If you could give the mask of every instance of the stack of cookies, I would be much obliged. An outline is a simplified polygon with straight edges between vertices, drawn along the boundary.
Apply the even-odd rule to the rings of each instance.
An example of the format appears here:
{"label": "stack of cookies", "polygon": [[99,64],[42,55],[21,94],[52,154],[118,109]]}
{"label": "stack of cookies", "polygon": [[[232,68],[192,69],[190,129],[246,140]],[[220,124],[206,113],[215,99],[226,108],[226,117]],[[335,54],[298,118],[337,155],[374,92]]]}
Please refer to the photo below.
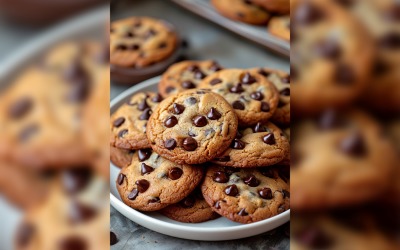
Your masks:
{"label": "stack of cookies", "polygon": [[111,161],[121,168],[116,183],[121,199],[129,206],[140,211],[159,211],[174,220],[185,222],[201,222],[216,218],[218,214],[240,223],[251,223],[271,217],[289,209],[289,178],[290,148],[288,136],[281,128],[287,128],[290,121],[290,76],[286,73],[266,68],[248,69],[223,69],[216,61],[185,61],[173,65],[165,72],[158,86],[160,94],[149,92],[135,94],[112,114],[110,123],[111,135]]}
{"label": "stack of cookies", "polygon": [[289,41],[290,39],[290,0],[212,0],[211,3],[218,12],[230,19],[254,25],[268,25],[267,28],[271,34],[280,38]]}

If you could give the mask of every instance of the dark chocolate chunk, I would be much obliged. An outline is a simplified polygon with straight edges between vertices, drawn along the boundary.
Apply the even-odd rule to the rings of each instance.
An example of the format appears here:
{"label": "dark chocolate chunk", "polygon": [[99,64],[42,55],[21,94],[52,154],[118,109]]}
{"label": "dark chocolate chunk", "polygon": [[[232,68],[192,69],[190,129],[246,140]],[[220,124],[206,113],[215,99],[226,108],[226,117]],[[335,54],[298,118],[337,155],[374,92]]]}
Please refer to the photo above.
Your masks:
{"label": "dark chocolate chunk", "polygon": [[187,89],[191,89],[196,87],[196,85],[192,82],[188,80],[184,81],[183,81],[181,85],[183,88]]}
{"label": "dark chocolate chunk", "polygon": [[236,185],[234,183],[233,185],[229,185],[229,186],[225,188],[225,193],[230,196],[234,196],[238,195],[239,191]]}
{"label": "dark chocolate chunk", "polygon": [[61,177],[62,179],[63,188],[66,192],[70,194],[74,194],[82,190],[87,186],[90,181],[92,176],[92,172],[89,169],[85,168],[71,168],[73,169],[64,170]]}
{"label": "dark chocolate chunk", "polygon": [[251,187],[257,187],[260,183],[260,181],[253,175],[251,175],[249,176],[243,180],[245,184],[249,185]]}
{"label": "dark chocolate chunk", "polygon": [[179,114],[184,113],[182,112],[186,109],[185,108],[184,106],[180,104],[174,103],[173,106],[173,113],[175,114]]}
{"label": "dark chocolate chunk", "polygon": [[240,101],[234,101],[232,104],[232,106],[234,109],[243,110],[245,109],[245,105]]}
{"label": "dark chocolate chunk", "polygon": [[211,120],[218,120],[221,116],[221,115],[215,108],[211,108],[207,115],[207,117]]}
{"label": "dark chocolate chunk", "polygon": [[9,117],[10,117],[13,119],[18,119],[22,117],[28,113],[32,108],[33,107],[33,103],[31,99],[27,97],[23,97],[25,98],[21,98],[15,102],[9,107],[8,112]]}
{"label": "dark chocolate chunk", "polygon": [[164,124],[167,128],[171,128],[175,126],[178,122],[178,119],[174,116],[172,116],[168,118],[164,123]]}
{"label": "dark chocolate chunk", "polygon": [[124,174],[121,173],[118,175],[117,182],[120,186],[121,185],[123,184],[124,180],[126,177]]}
{"label": "dark chocolate chunk", "polygon": [[196,140],[191,137],[188,137],[184,139],[183,142],[182,146],[185,150],[190,151],[194,151],[198,146],[198,144]]}
{"label": "dark chocolate chunk", "polygon": [[256,80],[251,74],[247,72],[241,79],[241,83],[246,84],[252,84],[256,82]]}
{"label": "dark chocolate chunk", "polygon": [[110,231],[110,246],[115,245],[118,241],[116,234],[114,232]]}
{"label": "dark chocolate chunk", "polygon": [[273,197],[272,192],[273,191],[269,188],[266,187],[258,191],[260,197],[264,199],[272,199]]}
{"label": "dark chocolate chunk", "polygon": [[242,209],[238,212],[239,217],[240,216],[247,216],[248,214],[244,208]]}
{"label": "dark chocolate chunk", "polygon": [[265,102],[261,102],[261,111],[265,112],[269,112],[270,111],[270,107],[269,103]]}
{"label": "dark chocolate chunk", "polygon": [[167,139],[169,140],[166,140],[164,144],[165,148],[170,149],[168,150],[173,150],[177,145],[176,140],[172,139]]}
{"label": "dark chocolate chunk", "polygon": [[218,171],[214,173],[213,178],[214,181],[220,183],[227,183],[229,181],[229,177],[228,176],[225,172],[221,171]]}
{"label": "dark chocolate chunk", "polygon": [[268,133],[267,135],[263,136],[262,141],[263,139],[263,142],[269,145],[274,145],[276,143],[275,138],[273,133]]}
{"label": "dark chocolate chunk", "polygon": [[150,117],[152,113],[152,110],[149,108],[148,108],[144,110],[143,113],[139,116],[139,120],[148,120]]}
{"label": "dark chocolate chunk", "polygon": [[150,185],[149,181],[148,181],[144,179],[140,179],[142,180],[138,180],[134,183],[137,185],[137,188],[140,193],[144,193],[149,187]]}
{"label": "dark chocolate chunk", "polygon": [[61,240],[58,248],[60,250],[87,250],[88,248],[88,246],[85,240],[79,236],[75,235],[71,236],[68,237],[68,238]]}
{"label": "dark chocolate chunk", "polygon": [[257,100],[261,101],[264,97],[264,95],[260,92],[254,92],[252,93],[251,93],[250,97],[255,100]]}
{"label": "dark chocolate chunk", "polygon": [[232,142],[231,144],[231,148],[236,149],[244,149],[246,145],[244,142],[239,139],[235,138]]}
{"label": "dark chocolate chunk", "polygon": [[175,180],[179,179],[182,175],[183,174],[183,170],[181,168],[175,167],[173,168],[168,171],[168,175],[169,179],[174,180]]}
{"label": "dark chocolate chunk", "polygon": [[197,127],[203,127],[207,125],[208,123],[207,118],[204,116],[199,115],[195,117],[194,117],[192,121],[193,121],[193,124]]}
{"label": "dark chocolate chunk", "polygon": [[114,119],[113,126],[115,127],[119,127],[125,122],[125,118],[124,117],[121,117],[117,118],[115,121]]}
{"label": "dark chocolate chunk", "polygon": [[341,151],[349,155],[357,157],[361,157],[365,155],[367,151],[364,139],[360,133],[356,132],[355,132],[346,137],[340,142],[339,147]]}
{"label": "dark chocolate chunk", "polygon": [[141,175],[144,175],[152,172],[153,170],[154,172],[154,168],[144,163],[142,163],[141,166]]}
{"label": "dark chocolate chunk", "polygon": [[209,83],[211,85],[215,85],[223,82],[222,81],[222,80],[218,78],[216,78],[212,79]]}
{"label": "dark chocolate chunk", "polygon": [[134,199],[138,196],[139,192],[138,189],[135,188],[129,193],[128,198],[130,200],[136,200]]}
{"label": "dark chocolate chunk", "polygon": [[146,160],[150,157],[152,153],[151,149],[139,149],[138,152],[138,158],[140,162],[141,160],[141,162]]}

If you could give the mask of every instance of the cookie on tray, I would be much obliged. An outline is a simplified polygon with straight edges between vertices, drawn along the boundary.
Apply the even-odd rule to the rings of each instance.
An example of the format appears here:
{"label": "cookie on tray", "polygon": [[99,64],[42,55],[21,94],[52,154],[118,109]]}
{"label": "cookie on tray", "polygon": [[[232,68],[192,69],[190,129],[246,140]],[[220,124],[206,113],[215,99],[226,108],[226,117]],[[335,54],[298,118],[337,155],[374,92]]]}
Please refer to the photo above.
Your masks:
{"label": "cookie on tray", "polygon": [[279,92],[272,82],[262,75],[251,70],[239,69],[225,69],[210,75],[203,80],[199,86],[199,88],[208,88],[225,98],[232,106],[238,117],[240,125],[252,125],[257,123],[266,121],[271,118],[278,106],[279,100]]}
{"label": "cookie on tray", "polygon": [[151,92],[141,92],[135,94],[124,104],[117,109],[111,116],[110,124],[111,134],[110,142],[112,146],[124,149],[131,149],[150,148],[150,144],[146,136],[146,126],[151,115],[162,100],[162,97],[158,94]]}
{"label": "cookie on tray", "polygon": [[136,151],[136,150],[121,149],[116,147],[110,146],[110,161],[116,166],[120,168],[123,168],[131,164],[132,159],[133,155]]}
{"label": "cookie on tray", "polygon": [[268,24],[268,31],[273,35],[286,40],[289,41],[290,41],[290,16],[276,16],[272,18],[271,19]]}
{"label": "cookie on tray", "polygon": [[210,74],[223,69],[216,61],[208,60],[205,61],[185,61],[174,64],[168,68],[168,70],[164,73],[160,82],[158,86],[159,93],[164,97],[184,91],[184,90],[196,88],[203,79]]}
{"label": "cookie on tray", "polygon": [[131,17],[124,19],[115,21],[111,23],[110,30],[110,61],[112,65],[126,67],[143,68],[158,62],[162,61],[172,55],[177,48],[178,39],[176,33],[169,24],[160,20],[148,17]]}
{"label": "cookie on tray", "polygon": [[155,151],[163,157],[177,163],[198,164],[212,160],[226,150],[236,135],[238,125],[237,116],[229,103],[227,103],[223,97],[208,90],[198,89],[190,90],[171,96],[166,99],[156,108],[147,125],[147,136],[154,151]]}
{"label": "cookie on tray", "polygon": [[202,167],[186,165],[187,164],[177,164],[166,159],[148,149],[148,152],[142,153],[138,152],[134,154],[131,164],[121,170],[116,181],[118,191],[124,203],[133,208],[143,211],[155,211],[176,203],[189,195],[201,181],[203,176],[203,171]]}
{"label": "cookie on tray", "polygon": [[223,153],[212,161],[219,165],[246,168],[268,166],[279,163],[289,155],[290,147],[288,139],[281,129],[269,122],[264,123],[258,123],[254,126],[246,128],[240,128],[235,139],[232,142],[229,149],[228,149]]}
{"label": "cookie on tray", "polygon": [[266,24],[270,18],[270,14],[267,11],[256,5],[253,5],[250,1],[238,0],[212,0],[211,3],[216,9],[220,13],[224,16],[233,20],[244,22],[250,24],[259,25]]}
{"label": "cookie on tray", "polygon": [[281,178],[282,174],[279,167],[272,167],[244,169],[213,165],[208,168],[205,179],[202,185],[202,192],[205,199],[210,206],[219,214],[231,220],[241,223],[251,223],[269,218],[281,213],[289,209],[290,191],[288,177]]}
{"label": "cookie on tray", "polygon": [[159,211],[162,213],[162,214],[173,220],[188,223],[198,223],[207,221],[215,219],[219,217],[219,215],[213,211],[211,207],[207,203],[204,198],[201,192],[200,188],[196,188],[190,195],[182,200],[178,203],[169,206]]}

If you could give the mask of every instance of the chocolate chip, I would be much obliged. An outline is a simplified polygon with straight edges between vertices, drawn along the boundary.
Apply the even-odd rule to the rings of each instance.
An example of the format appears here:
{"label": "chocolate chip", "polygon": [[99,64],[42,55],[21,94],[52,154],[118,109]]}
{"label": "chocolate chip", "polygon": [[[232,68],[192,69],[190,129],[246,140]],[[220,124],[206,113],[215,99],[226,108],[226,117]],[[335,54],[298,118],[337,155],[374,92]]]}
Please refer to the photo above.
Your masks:
{"label": "chocolate chip", "polygon": [[216,209],[220,209],[221,208],[220,205],[220,201],[217,201],[214,206]]}
{"label": "chocolate chip", "polygon": [[246,84],[251,84],[256,82],[256,80],[251,74],[247,72],[241,79],[241,83]]}
{"label": "chocolate chip", "polygon": [[68,238],[64,239],[61,241],[58,249],[61,250],[84,250],[88,249],[88,247],[86,241],[82,238],[79,236],[75,235],[73,236],[69,236]]}
{"label": "chocolate chip", "polygon": [[141,166],[141,175],[143,175],[153,172],[151,171],[155,171],[153,170],[155,169],[150,166],[144,163],[142,163]]}
{"label": "chocolate chip", "polygon": [[182,147],[187,151],[194,151],[198,146],[198,144],[196,140],[191,137],[188,137],[183,140],[183,142]]}
{"label": "chocolate chip", "polygon": [[169,86],[166,88],[166,93],[170,93],[175,90],[175,87]]}
{"label": "chocolate chip", "polygon": [[78,192],[83,190],[87,186],[90,181],[92,176],[92,172],[89,169],[85,168],[74,168],[62,171],[61,178],[63,186],[63,189],[69,194],[73,194],[78,193]]}
{"label": "chocolate chip", "polygon": [[237,85],[230,88],[229,91],[232,93],[240,93],[244,92],[244,88],[243,88],[241,83],[238,83]]}
{"label": "chocolate chip", "polygon": [[119,185],[122,185],[126,176],[123,174],[121,173],[118,175],[117,182]]}
{"label": "chocolate chip", "polygon": [[88,83],[81,82],[83,83],[75,84],[73,85],[67,95],[67,100],[74,103],[78,103],[84,101],[88,96],[90,91],[90,87]]}
{"label": "chocolate chip", "polygon": [[137,186],[138,191],[141,193],[143,193],[149,188],[150,184],[147,180],[143,179],[139,180],[138,179],[135,183]]}
{"label": "chocolate chip", "polygon": [[27,246],[31,240],[36,231],[34,226],[26,222],[24,222],[19,228],[16,237],[16,242],[19,247],[23,248]]}
{"label": "chocolate chip", "polygon": [[392,32],[393,33],[389,33],[380,38],[378,42],[379,46],[380,47],[386,49],[392,49],[390,50],[399,49],[400,47],[400,33],[396,33]]}
{"label": "chocolate chip", "polygon": [[160,198],[158,197],[153,197],[155,198],[151,198],[148,202],[149,203],[160,203]]}
{"label": "chocolate chip", "polygon": [[211,85],[215,85],[223,82],[222,81],[222,80],[218,78],[216,78],[212,79],[209,83]]}
{"label": "chocolate chip", "polygon": [[343,6],[344,7],[350,7],[354,2],[354,0],[335,0],[335,2]]}
{"label": "chocolate chip", "polygon": [[234,101],[232,104],[232,106],[234,109],[243,110],[245,109],[245,105],[240,101]]}
{"label": "chocolate chip", "polygon": [[158,47],[159,49],[166,48],[167,47],[167,43],[165,42],[161,42],[163,43],[160,43]]}
{"label": "chocolate chip", "polygon": [[286,198],[290,198],[290,192],[289,192],[286,190],[282,190],[283,197]]}
{"label": "chocolate chip", "polygon": [[168,118],[164,123],[164,124],[167,128],[171,128],[175,126],[178,122],[178,119],[174,116],[172,116]]}
{"label": "chocolate chip", "polygon": [[156,35],[158,32],[153,29],[149,29],[144,35],[144,38],[147,39]]}
{"label": "chocolate chip", "polygon": [[211,120],[218,120],[221,116],[221,115],[215,108],[211,108],[207,115],[207,117]]}
{"label": "chocolate chip", "polygon": [[128,133],[128,130],[126,129],[121,130],[118,134],[118,137],[121,138],[125,137],[123,136]]}
{"label": "chocolate chip", "polygon": [[230,175],[237,172],[240,172],[240,169],[232,167],[227,167],[229,166],[225,167],[224,166],[224,171],[228,174]]}
{"label": "chocolate chip", "polygon": [[339,145],[340,150],[345,153],[352,156],[361,157],[365,155],[367,150],[366,147],[364,139],[360,133],[356,132],[354,132],[347,137],[342,140]]}
{"label": "chocolate chip", "polygon": [[239,191],[236,185],[234,183],[233,185],[229,185],[229,186],[225,188],[225,193],[230,196],[234,196],[238,195]]}
{"label": "chocolate chip", "polygon": [[389,21],[395,22],[399,22],[400,20],[400,6],[397,2],[397,4],[394,4],[389,8],[387,10],[384,14],[384,18]]}
{"label": "chocolate chip", "polygon": [[125,37],[134,37],[135,35],[131,32],[127,32],[125,35]]}
{"label": "chocolate chip", "polygon": [[213,178],[214,181],[220,183],[227,183],[229,180],[229,178],[225,172],[221,171],[218,171],[214,173]]}
{"label": "chocolate chip", "polygon": [[213,62],[213,64],[211,65],[209,69],[210,71],[215,72],[219,71],[223,69],[217,62]]}
{"label": "chocolate chip", "polygon": [[299,6],[294,14],[294,21],[296,24],[305,25],[310,25],[315,23],[323,19],[324,15],[324,13],[318,8],[311,3],[307,2],[305,2]]}
{"label": "chocolate chip", "polygon": [[333,243],[333,240],[324,232],[319,228],[313,225],[311,225],[306,228],[300,229],[302,230],[294,234],[295,239],[300,243],[298,244],[300,244],[313,249],[327,249],[331,247]]}
{"label": "chocolate chip", "polygon": [[244,208],[242,209],[238,212],[239,217],[240,216],[247,216],[248,214]]}
{"label": "chocolate chip", "polygon": [[260,171],[261,174],[269,178],[270,178],[274,179],[275,177],[274,171],[270,168],[261,168]]}
{"label": "chocolate chip", "polygon": [[130,50],[139,50],[140,49],[140,45],[136,44],[131,44],[133,45],[129,45],[128,48]]}
{"label": "chocolate chip", "polygon": [[32,108],[33,107],[33,103],[31,99],[27,97],[22,97],[24,98],[21,98],[15,102],[9,107],[8,112],[9,117],[13,119],[18,119],[22,117],[28,113]]}
{"label": "chocolate chip", "polygon": [[329,109],[322,113],[322,114],[318,121],[318,127],[323,130],[336,128],[340,126],[342,123],[342,122],[337,111],[333,109]]}
{"label": "chocolate chip", "polygon": [[124,117],[121,117],[117,118],[115,121],[114,119],[113,126],[115,127],[119,127],[125,122],[125,118]]}
{"label": "chocolate chip", "polygon": [[207,75],[202,72],[201,70],[197,70],[194,74],[194,78],[197,79],[204,79]]}
{"label": "chocolate chip", "polygon": [[139,20],[140,21],[136,21],[133,25],[133,27],[138,28],[142,26],[142,22]]}
{"label": "chocolate chip", "polygon": [[110,231],[110,246],[115,245],[118,241],[116,234],[114,232]]}
{"label": "chocolate chip", "polygon": [[188,80],[184,81],[183,81],[181,85],[183,88],[187,89],[191,89],[196,87],[194,83]]}
{"label": "chocolate chip", "polygon": [[180,168],[177,167],[173,168],[168,171],[168,175],[169,179],[173,180],[177,180],[178,179],[182,176],[183,172],[184,171]]}
{"label": "chocolate chip", "polygon": [[285,88],[279,92],[281,93],[279,94],[286,96],[290,96],[290,88]]}
{"label": "chocolate chip", "polygon": [[116,50],[126,50],[127,48],[127,46],[123,44],[120,44],[116,46]]}
{"label": "chocolate chip", "polygon": [[344,64],[338,64],[336,67],[336,69],[334,77],[335,80],[338,84],[347,85],[354,83],[356,79],[355,73],[353,69],[348,65]]}
{"label": "chocolate chip", "polygon": [[139,149],[138,152],[138,158],[140,162],[141,160],[141,162],[146,160],[150,157],[152,153],[151,149]]}
{"label": "chocolate chip", "polygon": [[230,161],[230,156],[229,155],[225,155],[227,156],[218,157],[214,159],[215,161],[226,162]]}
{"label": "chocolate chip", "polygon": [[239,139],[236,139],[236,138],[232,141],[231,146],[231,148],[236,149],[244,149],[246,145],[244,142]]}
{"label": "chocolate chip", "polygon": [[282,102],[284,101],[279,100],[278,104],[278,108],[280,108],[286,105],[288,103]]}
{"label": "chocolate chip", "polygon": [[175,114],[179,114],[184,113],[182,112],[186,109],[185,108],[184,106],[180,104],[174,103],[173,106],[173,113]]}
{"label": "chocolate chip", "polygon": [[148,108],[150,108],[150,107],[147,103],[147,96],[146,98],[142,98],[144,99],[139,103],[137,108],[139,111],[143,111]]}
{"label": "chocolate chip", "polygon": [[266,77],[268,77],[271,73],[264,70],[265,69],[260,68],[258,71],[258,73]]}
{"label": "chocolate chip", "polygon": [[152,113],[152,110],[149,108],[148,108],[144,110],[143,113],[139,116],[139,120],[148,120],[150,117]]}
{"label": "chocolate chip", "polygon": [[182,200],[180,204],[185,208],[190,208],[194,206],[195,202],[195,198],[193,196],[190,196],[186,197],[186,198]]}
{"label": "chocolate chip", "polygon": [[267,135],[263,136],[262,141],[263,139],[263,142],[269,145],[274,145],[276,143],[275,138],[273,133],[268,133]]}
{"label": "chocolate chip", "polygon": [[154,102],[158,103],[162,101],[164,99],[162,97],[158,92],[151,100]]}
{"label": "chocolate chip", "polygon": [[269,103],[265,102],[261,102],[261,111],[265,112],[269,112],[270,111],[270,107]]}
{"label": "chocolate chip", "polygon": [[173,139],[170,139],[166,140],[164,144],[165,148],[170,149],[168,150],[173,150],[177,145],[176,141]]}
{"label": "chocolate chip", "polygon": [[272,192],[273,191],[269,188],[266,187],[258,191],[260,197],[264,199],[272,199],[273,197]]}
{"label": "chocolate chip", "polygon": [[192,119],[193,123],[196,127],[203,127],[207,125],[208,123],[207,118],[204,116],[199,115],[197,116]]}
{"label": "chocolate chip", "polygon": [[254,175],[250,175],[250,176],[246,178],[243,180],[245,184],[249,185],[251,187],[257,187],[260,183],[260,182]]}
{"label": "chocolate chip", "polygon": [[128,198],[130,200],[135,200],[139,193],[138,189],[135,188],[129,193]]}
{"label": "chocolate chip", "polygon": [[267,131],[267,128],[260,122],[258,122],[253,129],[253,131],[254,133],[265,132]]}
{"label": "chocolate chip", "polygon": [[195,71],[199,70],[199,67],[196,65],[191,65],[187,67],[187,70],[191,72],[195,72]]}
{"label": "chocolate chip", "polygon": [[69,221],[73,224],[75,224],[89,221],[97,215],[97,211],[93,208],[83,204],[77,201],[73,201],[75,202],[72,202],[69,208],[68,213]]}
{"label": "chocolate chip", "polygon": [[240,139],[243,137],[242,133],[238,130],[236,134],[235,138]]}
{"label": "chocolate chip", "polygon": [[323,58],[334,60],[340,57],[341,53],[341,49],[337,41],[335,40],[329,39],[331,40],[327,40],[321,41],[315,45],[315,46],[314,50],[317,55]]}
{"label": "chocolate chip", "polygon": [[255,92],[251,93],[250,97],[255,100],[259,100],[259,101],[263,99],[264,97],[264,95],[260,92]]}

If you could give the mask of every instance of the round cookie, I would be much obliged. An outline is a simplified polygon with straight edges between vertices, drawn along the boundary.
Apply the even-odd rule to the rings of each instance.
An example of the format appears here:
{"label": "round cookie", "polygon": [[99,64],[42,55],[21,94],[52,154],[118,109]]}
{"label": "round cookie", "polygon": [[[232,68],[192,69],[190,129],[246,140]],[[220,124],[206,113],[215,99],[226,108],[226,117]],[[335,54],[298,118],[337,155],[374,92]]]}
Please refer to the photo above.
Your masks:
{"label": "round cookie", "polygon": [[234,20],[243,22],[251,24],[259,25],[266,24],[270,18],[270,14],[266,11],[258,6],[254,5],[249,1],[241,0],[212,0],[211,3],[217,11],[226,17]]}
{"label": "round cookie", "polygon": [[290,74],[279,70],[275,70],[267,68],[261,68],[257,69],[253,69],[253,72],[256,72],[262,75],[275,85],[279,92],[279,99],[278,106],[273,115],[271,119],[274,123],[284,126],[290,125]]}
{"label": "round cookie", "polygon": [[110,122],[111,136],[110,142],[112,146],[124,149],[131,149],[150,148],[150,144],[146,136],[146,126],[151,115],[154,110],[162,100],[162,97],[158,94],[151,92],[141,92],[133,95],[126,103],[121,106],[112,114]]}
{"label": "round cookie", "polygon": [[290,12],[290,0],[250,0],[250,2],[256,5],[258,5],[271,12],[281,14],[289,14]]}
{"label": "round cookie", "polygon": [[215,158],[226,150],[236,135],[238,124],[237,118],[235,113],[231,106],[225,101],[223,97],[208,90],[196,89],[198,90],[190,90],[171,96],[166,99],[156,108],[147,125],[147,135],[153,150],[165,158],[177,163],[198,164],[206,162]]}
{"label": "round cookie", "polygon": [[177,35],[168,24],[160,20],[147,17],[132,17],[115,21],[111,23],[110,32],[110,64],[125,67],[131,67],[142,68],[161,61],[169,57],[177,48]]}
{"label": "round cookie", "polygon": [[236,69],[226,69],[215,73],[205,78],[198,87],[201,88],[209,88],[214,92],[225,98],[232,106],[237,114],[240,125],[252,125],[261,122],[267,121],[274,113],[277,108],[279,99],[279,94],[275,86],[267,79],[263,76],[250,70]]}
{"label": "round cookie", "polygon": [[271,19],[268,24],[268,31],[273,35],[286,40],[289,41],[290,41],[290,16],[276,16],[272,18]]}
{"label": "round cookie", "polygon": [[203,176],[202,168],[183,164],[177,164],[166,159],[151,150],[139,151],[134,154],[131,165],[126,167],[121,170],[116,181],[118,191],[124,203],[133,208],[143,211],[154,211],[159,210],[170,205],[178,202],[189,195],[196,187],[200,182]]}
{"label": "round cookie", "polygon": [[295,127],[295,137],[292,141],[291,186],[293,193],[291,201],[292,207],[298,209],[312,209],[333,208],[357,204],[371,200],[377,197],[388,187],[390,178],[393,175],[397,158],[393,147],[389,140],[383,136],[382,128],[371,119],[359,111],[351,110],[347,111],[329,111],[323,114],[319,121],[303,121]]}
{"label": "round cookie", "polygon": [[190,195],[182,200],[178,203],[169,206],[159,211],[162,213],[162,214],[173,220],[188,223],[198,223],[207,221],[215,219],[219,217],[219,215],[213,211],[204,199],[200,189],[196,188]]}
{"label": "round cookie", "polygon": [[210,60],[205,61],[185,61],[174,64],[168,68],[168,70],[164,73],[160,82],[158,86],[159,93],[164,97],[181,92],[188,89],[196,88],[201,81],[208,75],[217,71],[221,70],[222,68],[217,62]]}
{"label": "round cookie", "polygon": [[369,73],[372,65],[374,48],[367,32],[357,19],[343,9],[328,1],[310,0],[293,0],[291,4],[291,15],[292,21],[291,26],[291,71],[292,89],[291,102],[294,109],[294,114],[307,114],[320,112],[327,108],[347,105],[356,99],[367,86]]}
{"label": "round cookie", "polygon": [[290,146],[287,138],[281,130],[270,122],[265,123],[257,123],[254,127],[243,128],[239,129],[236,137],[232,142],[229,149],[227,150],[213,161],[219,165],[244,168],[255,167],[268,166],[276,164],[282,161],[289,154]]}
{"label": "round cookie", "polygon": [[135,152],[135,150],[133,150],[121,149],[116,147],[110,146],[110,161],[116,166],[120,168],[123,168],[131,164],[132,159],[133,155]]}
{"label": "round cookie", "polygon": [[269,218],[285,211],[289,209],[290,191],[288,182],[288,178],[281,179],[282,173],[279,172],[280,167],[274,167],[243,169],[211,165],[207,171],[206,176],[201,188],[204,197],[208,204],[219,214],[231,220],[241,223],[251,223]]}

